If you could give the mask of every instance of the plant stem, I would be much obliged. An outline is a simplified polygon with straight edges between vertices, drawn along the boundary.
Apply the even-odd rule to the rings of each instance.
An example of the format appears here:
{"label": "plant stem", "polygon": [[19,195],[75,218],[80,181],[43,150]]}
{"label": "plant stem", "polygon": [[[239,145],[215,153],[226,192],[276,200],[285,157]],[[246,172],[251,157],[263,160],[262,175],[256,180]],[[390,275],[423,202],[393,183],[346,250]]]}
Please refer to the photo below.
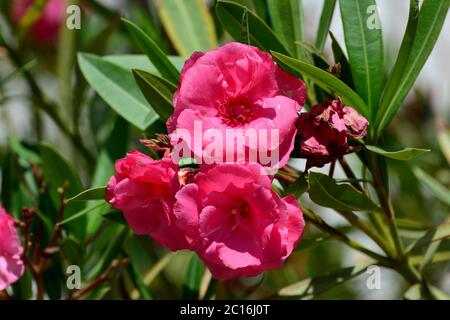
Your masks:
{"label": "plant stem", "polygon": [[396,251],[397,259],[401,260],[404,253],[403,246],[398,233],[397,226],[395,219],[395,213],[392,207],[385,189],[383,183],[380,170],[379,163],[377,156],[370,155],[370,161],[372,172],[374,179],[375,190],[378,197],[381,205],[385,212],[388,219],[389,227],[390,232],[393,240]]}
{"label": "plant stem", "polygon": [[345,217],[347,221],[349,221],[352,225],[356,227],[362,231],[372,239],[389,257],[394,257],[395,253],[385,240],[376,232],[375,232],[371,226],[366,223],[355,214],[353,212],[343,211],[339,211],[340,214]]}
{"label": "plant stem", "polygon": [[94,280],[84,288],[77,291],[72,294],[69,298],[71,300],[75,300],[80,299],[92,291],[97,288],[105,282],[108,281],[111,275],[118,267],[123,266],[124,266],[130,263],[130,260],[127,258],[124,258],[120,259],[116,259],[112,261],[110,265],[98,278]]}
{"label": "plant stem", "polygon": [[358,190],[362,192],[364,191],[360,184],[357,181],[357,179],[355,175],[350,167],[344,158],[343,157],[339,159],[339,162],[347,177],[352,180],[351,184]]}
{"label": "plant stem", "polygon": [[[388,239],[388,242],[384,241],[382,238],[377,235],[382,241],[386,247],[384,252],[393,252],[390,246],[393,246],[393,242],[391,237],[386,227],[380,219],[378,215],[369,214],[369,218],[371,222],[380,234]],[[343,157],[339,161],[341,166],[343,169],[347,177],[352,181],[352,185],[357,189],[362,192],[364,192],[364,189],[358,181],[353,171],[349,165]],[[370,226],[367,228],[371,230]]]}
{"label": "plant stem", "polygon": [[346,235],[327,224],[326,222],[307,208],[302,208],[304,214],[306,219],[313,224],[318,228],[323,231],[327,233],[338,240],[346,244],[352,248],[365,254],[379,262],[379,263],[388,267],[392,267],[392,261],[387,257],[381,255],[370,250],[366,248],[358,242],[350,238]]}
{"label": "plant stem", "polygon": [[333,161],[330,165],[329,171],[328,176],[329,174],[329,177],[333,178],[335,167],[336,161]]}

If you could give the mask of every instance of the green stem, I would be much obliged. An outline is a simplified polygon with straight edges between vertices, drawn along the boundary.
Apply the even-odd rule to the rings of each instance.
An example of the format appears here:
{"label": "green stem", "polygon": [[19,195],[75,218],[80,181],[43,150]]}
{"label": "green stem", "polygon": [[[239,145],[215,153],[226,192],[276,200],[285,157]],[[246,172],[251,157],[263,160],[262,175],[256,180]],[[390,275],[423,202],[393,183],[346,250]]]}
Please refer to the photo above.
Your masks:
{"label": "green stem", "polygon": [[[369,214],[369,219],[376,229],[381,235],[381,237],[376,234],[376,238],[380,238],[384,246],[386,246],[384,250],[387,254],[388,252],[392,253],[393,242],[390,236],[386,227],[380,219],[382,218],[377,215]],[[358,191],[364,192],[364,189],[358,181],[353,171],[349,165],[344,158],[340,158],[339,162],[347,177],[352,180],[352,184]],[[387,240],[387,242],[382,239],[383,235]],[[368,231],[372,229],[368,226]]]}
{"label": "green stem", "polygon": [[385,212],[388,219],[389,227],[390,232],[395,246],[397,259],[401,259],[404,254],[403,246],[399,236],[398,231],[397,225],[395,219],[395,213],[392,207],[385,189],[382,179],[380,170],[379,163],[377,156],[373,154],[369,155],[370,163],[372,168],[372,172],[374,179],[375,190],[378,197],[381,205]]}
{"label": "green stem", "polygon": [[326,222],[307,208],[302,208],[303,212],[306,219],[311,223],[324,232],[325,232],[336,239],[346,244],[350,247],[365,254],[379,262],[381,264],[388,267],[392,267],[392,262],[390,258],[383,256],[368,249],[362,245],[358,242],[350,238],[346,235],[327,224]]}
{"label": "green stem", "polygon": [[340,214],[345,217],[347,221],[351,224],[356,227],[362,231],[372,239],[389,257],[395,257],[395,254],[392,249],[386,241],[376,232],[374,230],[371,226],[366,223],[355,214],[353,212],[343,211],[339,211]]}

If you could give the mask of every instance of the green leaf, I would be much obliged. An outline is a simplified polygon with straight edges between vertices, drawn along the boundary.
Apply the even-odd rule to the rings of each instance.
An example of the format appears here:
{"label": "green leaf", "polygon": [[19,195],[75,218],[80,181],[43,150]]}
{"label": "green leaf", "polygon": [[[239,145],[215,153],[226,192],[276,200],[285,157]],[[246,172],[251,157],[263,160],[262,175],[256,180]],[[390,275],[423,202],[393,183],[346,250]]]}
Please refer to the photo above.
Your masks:
{"label": "green leaf", "polygon": [[221,23],[232,37],[237,41],[241,41],[244,26],[242,24],[242,18],[246,13],[248,23],[250,40],[250,44],[254,45],[266,51],[272,50],[288,54],[289,50],[284,45],[271,28],[260,18],[247,8],[235,3],[227,1],[218,1],[216,7],[216,13]]}
{"label": "green leaf", "polygon": [[127,225],[127,223],[122,212],[119,211],[114,209],[115,210],[111,210],[103,214],[102,213],[102,217],[111,221],[118,223],[118,224]]}
{"label": "green leaf", "polygon": [[142,92],[155,111],[159,115],[161,119],[165,121],[171,116],[173,112],[172,99],[172,95],[176,88],[173,84],[160,77],[144,71],[140,70],[133,70],[133,74]]}
{"label": "green leaf", "polygon": [[207,51],[217,47],[217,40],[215,28],[213,20],[203,0],[186,0],[182,1],[174,0],[159,0],[155,2],[162,23],[169,37],[180,55],[187,56],[196,51]]}
{"label": "green leaf", "polygon": [[293,184],[289,185],[289,186],[286,191],[287,194],[293,194],[298,198],[302,196],[308,189],[308,183],[306,179],[305,173],[301,173],[300,175]]}
{"label": "green leaf", "polygon": [[392,98],[398,89],[400,83],[405,69],[406,69],[409,56],[414,39],[416,31],[419,14],[419,0],[410,0],[410,4],[408,22],[406,28],[396,61],[391,72],[386,84],[385,83],[383,94],[380,102],[379,109],[377,112],[376,125],[378,125],[379,119],[386,110],[388,103]]}
{"label": "green leaf", "polygon": [[330,26],[334,11],[336,2],[336,0],[325,0],[323,6],[321,16],[318,28],[316,39],[316,46],[319,50],[323,50],[328,32],[330,28]]}
{"label": "green leaf", "polygon": [[106,187],[104,186],[102,187],[97,187],[85,190],[73,197],[67,200],[68,202],[77,201],[101,200],[104,200]]}
{"label": "green leaf", "polygon": [[403,218],[396,218],[396,223],[398,228],[408,230],[425,230],[430,228],[431,227],[429,224],[425,224],[416,220],[409,219]]}
{"label": "green leaf", "polygon": [[102,201],[98,201],[94,206],[88,207],[85,209],[60,222],[59,225],[63,225],[83,217],[97,209],[104,207],[108,207],[108,205],[106,202]]}
{"label": "green leaf", "polygon": [[419,267],[419,271],[422,273],[425,268],[432,260],[440,245],[442,241],[438,240],[433,242],[432,242],[429,244],[423,257],[421,263]]}
{"label": "green leaf", "polygon": [[445,222],[442,224],[437,226],[430,229],[421,237],[409,245],[407,252],[410,253],[426,245],[432,244],[433,242],[440,241],[446,239],[450,237],[450,222]]}
{"label": "green leaf", "polygon": [[430,191],[439,199],[443,202],[450,206],[450,190],[441,184],[441,183],[418,167],[414,167],[413,171],[417,179]]}
{"label": "green leaf", "polygon": [[329,241],[333,239],[331,236],[323,236],[323,235],[312,239],[304,238],[302,239],[295,249],[295,251],[300,251],[304,250],[311,249],[321,244]]}
{"label": "green leaf", "polygon": [[130,295],[132,299],[137,299],[138,297],[141,299],[151,300],[155,298],[149,287],[145,285],[143,277],[143,273],[147,270],[148,266],[155,264],[155,260],[148,251],[147,246],[148,242],[146,237],[142,237],[131,235],[127,240],[124,245],[124,249],[126,253],[129,257],[131,261],[128,269],[130,274],[131,279],[134,285],[137,290],[132,291]]}
{"label": "green leaf", "polygon": [[204,266],[202,262],[194,252],[191,258],[186,272],[183,284],[183,299],[191,300],[198,299],[199,295],[201,280],[204,268]]}
{"label": "green leaf", "polygon": [[41,162],[41,160],[38,154],[28,148],[22,143],[20,141],[13,138],[8,138],[8,143],[12,150],[16,153],[22,158],[28,161],[32,161],[34,163],[39,165]]}
{"label": "green leaf", "polygon": [[[107,139],[100,147],[100,152],[97,159],[97,162],[91,182],[91,188],[101,187],[106,185],[111,177],[114,173],[114,161],[124,156],[128,149],[129,133],[129,129],[130,125],[122,118],[117,116]],[[104,207],[100,207],[87,216],[88,223],[87,226],[87,235],[91,235],[95,234],[103,221],[101,215],[108,212],[110,208],[108,206]],[[92,201],[87,203],[87,207],[94,206],[95,202]]]}
{"label": "green leaf", "polygon": [[375,0],[341,0],[339,1],[346,45],[353,79],[356,87],[356,91],[368,105],[369,122],[374,118],[382,87],[383,79],[383,69],[384,57],[381,28]]}
{"label": "green leaf", "polygon": [[429,284],[427,284],[427,286],[431,295],[432,295],[434,299],[439,300],[446,300],[446,301],[450,300],[450,295],[443,291],[441,289]]}
{"label": "green leaf", "polygon": [[409,160],[413,158],[417,157],[430,151],[430,149],[413,148],[409,148],[409,147],[398,150],[389,150],[389,151],[376,146],[369,145],[365,145],[366,149],[370,151],[381,155],[385,157],[397,160]]}
{"label": "green leaf", "polygon": [[81,70],[86,79],[89,83],[106,102],[119,114],[128,121],[139,129],[144,130],[159,118],[157,114],[153,111],[138,87],[130,71],[120,67],[97,56],[89,54],[79,54],[78,59]]}
{"label": "green leaf", "polygon": [[137,270],[133,263],[129,267],[129,272],[132,280],[139,293],[141,298],[147,300],[153,300],[153,296],[150,290],[146,287],[144,283],[141,275]]}
{"label": "green leaf", "polygon": [[178,71],[168,59],[166,55],[152,39],[144,33],[145,32],[136,25],[130,21],[123,19],[125,25],[132,37],[135,42],[142,50],[148,57],[153,64],[164,78],[173,83],[178,84],[180,75]]}
{"label": "green leaf", "polygon": [[419,284],[415,284],[413,285],[407,289],[403,296],[404,299],[409,300],[419,300],[423,299],[422,292],[422,286]]}
{"label": "green leaf", "polygon": [[144,275],[143,279],[146,286],[149,286],[159,275],[166,267],[177,254],[178,253],[168,252],[155,263]]}
{"label": "green leaf", "polygon": [[[67,189],[65,195],[66,199],[73,197],[80,193],[83,189],[81,181],[74,167],[59,154],[52,146],[45,144],[40,144],[40,151],[42,162],[43,175],[48,184],[51,198],[56,208],[59,208],[60,204],[60,194],[57,189],[67,184]],[[81,240],[84,237],[86,225],[86,219],[80,217],[76,224],[71,224],[69,227],[69,231],[73,232],[76,237]],[[83,209],[85,205],[82,203],[72,203],[65,208],[64,217],[66,219],[71,217]]]}
{"label": "green leaf", "polygon": [[384,128],[389,124],[397,112],[401,104],[406,97],[433,49],[438,38],[446,17],[450,3],[450,0],[424,0],[417,19],[413,16],[417,14],[417,3],[413,1],[410,11],[410,16],[407,28],[401,45],[400,52],[384,92],[377,115],[376,122],[376,134],[379,135]]}
{"label": "green leaf", "polygon": [[[138,69],[153,73],[158,73],[157,68],[149,61],[148,57],[144,55],[128,54],[122,55],[111,55],[103,56],[102,59],[106,61],[110,62],[125,69],[130,71],[133,69]],[[177,70],[181,70],[183,66],[185,61],[182,57],[174,56],[169,56],[168,58],[171,63],[175,66]]]}
{"label": "green leaf", "polygon": [[341,71],[340,76],[339,78],[350,87],[354,89],[354,85],[350,67],[348,60],[343,51],[332,32],[330,32],[330,36],[332,41],[332,49],[335,63],[341,65]]}
{"label": "green leaf", "polygon": [[295,45],[295,42],[303,40],[303,15],[301,1],[299,0],[277,0],[277,1],[268,1],[268,9],[269,13],[275,33],[278,35],[290,52],[295,53],[297,58],[301,58],[301,49]]}
{"label": "green leaf", "polygon": [[97,259],[95,259],[95,263],[93,267],[87,275],[86,279],[94,279],[98,277],[102,273],[110,266],[112,261],[117,258],[122,250],[124,243],[130,232],[129,228],[125,227],[126,226],[117,225],[114,234],[114,241],[109,240],[106,247],[100,252],[100,257]]}
{"label": "green leaf", "polygon": [[329,94],[342,97],[345,104],[354,108],[367,118],[368,112],[368,107],[358,94],[342,81],[330,73],[312,65],[276,52],[271,52],[274,57],[284,65],[305,76],[314,82]]}
{"label": "green leaf", "polygon": [[382,209],[375,204],[364,194],[349,184],[344,184],[338,185],[333,179],[326,175],[312,171],[309,175],[309,195],[312,201],[322,206],[338,210],[349,211],[359,211],[382,212]]}
{"label": "green leaf", "polygon": [[329,65],[329,63],[326,57],[323,53],[323,52],[310,43],[306,41],[297,41],[296,44],[297,45],[301,47],[304,51],[310,53],[311,55],[316,57],[320,59],[320,60],[324,65],[328,67]]}
{"label": "green leaf", "polygon": [[442,120],[438,118],[439,119],[436,119],[437,132],[438,130],[437,138],[440,148],[448,163],[450,166],[450,133],[448,130],[446,123]]}
{"label": "green leaf", "polygon": [[237,3],[245,7],[246,7],[252,11],[263,20],[267,22],[268,18],[269,18],[267,14],[268,9],[267,6],[266,1],[262,0],[233,0],[233,2]]}
{"label": "green leaf", "polygon": [[368,265],[356,265],[356,266],[344,268],[332,274],[314,278],[309,278],[293,284],[279,290],[277,295],[284,297],[289,297],[294,296],[298,298],[309,298],[314,297],[347,281],[359,275],[365,271]]}

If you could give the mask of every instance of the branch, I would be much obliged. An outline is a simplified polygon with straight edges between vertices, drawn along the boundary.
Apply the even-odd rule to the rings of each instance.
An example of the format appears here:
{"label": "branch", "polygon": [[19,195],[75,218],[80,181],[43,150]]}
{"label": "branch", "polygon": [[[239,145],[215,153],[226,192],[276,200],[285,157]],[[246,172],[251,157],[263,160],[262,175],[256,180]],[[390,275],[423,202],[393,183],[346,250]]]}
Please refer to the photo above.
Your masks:
{"label": "branch", "polygon": [[97,288],[104,283],[109,280],[111,275],[118,267],[127,265],[130,261],[129,258],[125,258],[121,259],[116,259],[112,261],[110,265],[98,278],[94,280],[84,288],[77,291],[72,294],[68,299],[71,300],[76,300],[80,299],[93,290]]}
{"label": "branch", "polygon": [[392,262],[390,258],[381,255],[370,250],[366,248],[358,242],[350,238],[346,235],[330,226],[321,218],[308,209],[302,208],[304,214],[306,219],[313,224],[322,231],[327,233],[336,239],[346,244],[350,247],[367,255],[372,258],[376,260],[385,266],[392,267]]}

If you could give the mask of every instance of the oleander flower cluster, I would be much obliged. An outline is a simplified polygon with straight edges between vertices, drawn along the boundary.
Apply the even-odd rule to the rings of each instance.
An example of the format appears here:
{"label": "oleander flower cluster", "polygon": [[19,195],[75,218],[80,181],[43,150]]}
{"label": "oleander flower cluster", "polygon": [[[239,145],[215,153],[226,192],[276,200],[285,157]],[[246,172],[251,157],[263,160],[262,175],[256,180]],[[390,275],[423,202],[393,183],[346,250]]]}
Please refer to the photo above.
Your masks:
{"label": "oleander flower cluster", "polygon": [[[194,53],[186,62],[182,70],[179,84],[173,98],[174,113],[167,121],[170,145],[161,159],[153,159],[138,151],[132,151],[116,163],[116,173],[108,183],[106,198],[111,205],[122,211],[129,225],[136,234],[150,236],[161,245],[173,251],[184,249],[195,251],[208,267],[215,279],[228,279],[239,276],[254,276],[271,269],[280,268],[301,239],[305,225],[301,208],[293,194],[282,198],[272,190],[273,174],[267,174],[269,168],[271,173],[286,165],[296,144],[296,138],[300,138],[300,154],[308,160],[308,166],[325,164],[350,151],[349,140],[362,138],[366,133],[367,121],[353,109],[343,106],[340,100],[331,100],[312,108],[308,113],[300,113],[306,99],[306,88],[304,82],[281,69],[268,54],[255,47],[238,43],[230,43],[206,53]],[[195,168],[180,168],[174,156],[181,149],[181,156],[195,158],[200,165]]]}
{"label": "oleander flower cluster", "polygon": [[10,285],[16,282],[22,275],[24,271],[24,265],[21,256],[23,251],[15,225],[13,218],[0,206],[0,291],[4,290]]}

